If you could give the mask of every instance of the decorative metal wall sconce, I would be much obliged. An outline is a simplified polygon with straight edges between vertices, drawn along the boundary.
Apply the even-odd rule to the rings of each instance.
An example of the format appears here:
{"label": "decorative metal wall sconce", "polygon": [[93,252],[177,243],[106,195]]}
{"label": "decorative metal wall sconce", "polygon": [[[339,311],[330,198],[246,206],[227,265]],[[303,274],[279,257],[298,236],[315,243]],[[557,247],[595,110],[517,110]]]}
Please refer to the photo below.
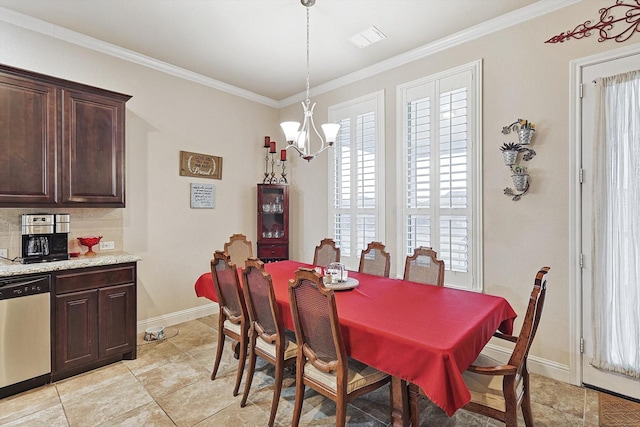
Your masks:
{"label": "decorative metal wall sconce", "polygon": [[503,190],[504,194],[512,197],[513,202],[518,200],[529,190],[529,175],[525,166],[518,165],[518,158],[520,153],[524,153],[522,157],[522,161],[529,161],[537,154],[534,150],[527,147],[531,142],[535,129],[535,125],[527,120],[519,119],[511,124],[503,127],[502,132],[505,135],[515,131],[518,135],[518,143],[512,142],[504,143],[500,148],[503,155],[504,162],[510,169],[515,190],[508,187]]}
{"label": "decorative metal wall sconce", "polygon": [[[557,43],[572,39],[581,39],[590,36],[592,31],[599,33],[598,41],[614,40],[617,42],[623,42],[627,40],[636,32],[640,32],[640,2],[637,0],[616,0],[615,4],[606,8],[599,9],[600,17],[598,22],[592,24],[591,20],[586,21],[582,24],[577,25],[574,29],[559,34],[549,39],[544,43]],[[620,23],[627,26],[617,32],[613,32],[614,25]],[[631,5],[625,2],[630,1]]]}

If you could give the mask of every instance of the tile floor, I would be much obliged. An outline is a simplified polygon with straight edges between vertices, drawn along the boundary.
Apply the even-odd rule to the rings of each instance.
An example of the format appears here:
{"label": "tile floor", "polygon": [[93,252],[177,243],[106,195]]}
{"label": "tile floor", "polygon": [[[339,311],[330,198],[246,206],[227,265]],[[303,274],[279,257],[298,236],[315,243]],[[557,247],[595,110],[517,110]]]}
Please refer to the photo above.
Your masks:
{"label": "tile floor", "polygon": [[[138,359],[118,363],[27,392],[0,400],[0,426],[111,426],[183,426],[214,427],[265,426],[271,403],[273,369],[259,358],[247,406],[240,409],[241,395],[233,398],[232,391],[237,364],[227,343],[216,381],[210,381],[217,336],[217,316],[213,315],[176,325],[178,335],[162,342],[148,343],[138,346]],[[578,426],[598,427],[598,397],[596,392],[534,375],[532,379],[532,398],[536,427]],[[388,388],[384,388],[356,400],[349,407],[347,416],[348,426],[384,427],[389,425]],[[449,419],[437,406],[422,401],[421,426],[501,426],[505,424],[461,410]],[[301,422],[302,426],[335,426],[335,406],[331,401],[307,388]],[[277,426],[290,426],[295,391],[293,374],[286,373],[276,421]]]}

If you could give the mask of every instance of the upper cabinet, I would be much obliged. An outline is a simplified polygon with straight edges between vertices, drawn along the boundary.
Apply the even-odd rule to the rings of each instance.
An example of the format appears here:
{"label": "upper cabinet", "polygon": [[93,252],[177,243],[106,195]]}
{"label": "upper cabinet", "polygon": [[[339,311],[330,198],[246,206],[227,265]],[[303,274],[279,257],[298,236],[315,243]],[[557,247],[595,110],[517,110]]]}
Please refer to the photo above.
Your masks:
{"label": "upper cabinet", "polygon": [[125,104],[130,96],[9,67],[0,65],[0,172],[0,207],[125,207],[125,161],[124,156],[125,130]]}

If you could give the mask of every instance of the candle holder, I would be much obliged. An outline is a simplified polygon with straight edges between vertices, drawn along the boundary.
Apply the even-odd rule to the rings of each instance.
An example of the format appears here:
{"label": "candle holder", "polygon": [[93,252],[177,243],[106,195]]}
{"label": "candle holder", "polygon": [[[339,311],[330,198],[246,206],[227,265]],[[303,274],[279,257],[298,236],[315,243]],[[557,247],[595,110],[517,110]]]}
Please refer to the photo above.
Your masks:
{"label": "candle holder", "polygon": [[265,169],[263,183],[269,183],[269,174],[268,169],[269,157],[269,153],[268,148],[270,147],[265,147],[267,148],[265,158]]}
{"label": "candle holder", "polygon": [[281,177],[279,180],[279,183],[286,184],[288,184],[288,182],[286,178],[286,164],[285,166],[286,161],[281,160],[281,164],[282,168]]}
{"label": "candle holder", "polygon": [[278,180],[275,175],[275,161],[274,154],[276,153],[271,153],[271,176],[269,180],[269,183],[273,184],[277,184],[278,182]]}

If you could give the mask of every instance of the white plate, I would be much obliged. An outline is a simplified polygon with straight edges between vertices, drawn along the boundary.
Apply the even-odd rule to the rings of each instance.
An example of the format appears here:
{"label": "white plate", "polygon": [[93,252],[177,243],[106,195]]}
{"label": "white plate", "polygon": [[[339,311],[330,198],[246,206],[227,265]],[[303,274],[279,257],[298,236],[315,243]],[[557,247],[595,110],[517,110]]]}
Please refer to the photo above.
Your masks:
{"label": "white plate", "polygon": [[352,289],[358,286],[360,282],[356,279],[351,277],[348,277],[346,282],[340,282],[333,284],[325,284],[325,287],[329,289],[336,290],[347,290]]}

